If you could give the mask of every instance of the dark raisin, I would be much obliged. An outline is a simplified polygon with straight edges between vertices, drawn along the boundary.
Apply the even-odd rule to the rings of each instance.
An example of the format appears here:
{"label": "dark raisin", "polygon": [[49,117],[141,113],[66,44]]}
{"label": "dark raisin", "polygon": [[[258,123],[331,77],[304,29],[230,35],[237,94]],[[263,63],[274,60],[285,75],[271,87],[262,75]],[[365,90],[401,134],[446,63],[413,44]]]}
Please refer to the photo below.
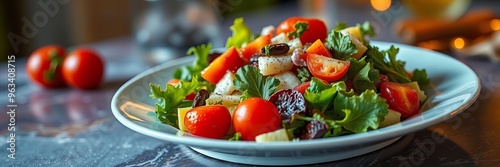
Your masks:
{"label": "dark raisin", "polygon": [[280,55],[288,53],[288,52],[290,49],[289,45],[285,43],[279,43],[277,44],[271,44],[266,46],[262,48],[261,47],[261,52],[266,55]]}
{"label": "dark raisin", "polygon": [[302,139],[313,139],[322,137],[328,130],[328,126],[325,122],[318,120],[315,120],[308,122],[304,128],[301,136],[299,137]]}
{"label": "dark raisin", "polygon": [[281,119],[286,123],[290,123],[291,120],[293,115],[296,114],[309,115],[308,111],[306,109],[306,102],[304,97],[299,91],[292,89],[285,89],[277,92],[272,95],[269,99],[269,101],[273,103],[277,108],[281,116]]}
{"label": "dark raisin", "polygon": [[210,95],[210,93],[206,90],[204,89],[200,89],[202,90],[198,91],[193,101],[192,106],[194,108],[199,106],[203,106],[206,105],[206,99],[208,99]]}

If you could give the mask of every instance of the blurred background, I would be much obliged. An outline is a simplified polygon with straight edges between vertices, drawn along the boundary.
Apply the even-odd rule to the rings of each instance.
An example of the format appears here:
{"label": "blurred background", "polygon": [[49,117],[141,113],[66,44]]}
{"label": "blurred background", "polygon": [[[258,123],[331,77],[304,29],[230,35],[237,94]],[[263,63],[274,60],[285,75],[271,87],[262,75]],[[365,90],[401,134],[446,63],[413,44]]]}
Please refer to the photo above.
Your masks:
{"label": "blurred background", "polygon": [[[138,17],[144,17],[146,10],[167,12],[173,10],[181,10],[177,6],[194,0],[182,1],[177,0],[156,2],[155,0],[109,0],[105,1],[95,0],[41,0],[37,1],[25,0],[18,1],[0,1],[0,33],[2,37],[0,40],[0,55],[14,54],[18,56],[27,56],[35,49],[48,44],[56,44],[66,47],[85,44],[108,39],[128,37],[134,36],[134,28],[137,28]],[[290,2],[276,0],[262,1],[247,1],[249,2],[240,1],[236,2],[240,5],[232,5],[234,0],[223,0],[219,1],[207,0],[202,3],[206,3],[211,10],[217,10],[221,12],[219,17],[216,23],[221,23],[224,18],[229,15],[244,12],[261,9],[280,3],[288,3]],[[166,17],[162,17],[152,21],[160,22],[167,21]],[[6,56],[1,56],[2,61],[6,59]],[[228,7],[223,11],[218,9]],[[168,16],[164,12],[164,16]]]}
{"label": "blurred background", "polygon": [[[56,44],[67,47],[120,38],[133,38],[138,46],[145,45],[162,47],[166,45],[184,49],[194,44],[212,42],[216,47],[223,46],[225,40],[231,33],[228,28],[234,18],[251,14],[253,19],[262,20],[260,25],[249,25],[255,33],[260,33],[260,28],[269,24],[280,24],[275,22],[266,22],[265,14],[272,13],[273,7],[300,4],[300,11],[290,11],[290,15],[301,15],[321,18],[332,28],[336,22],[348,17],[358,22],[368,20],[374,23],[375,28],[393,28],[393,34],[383,34],[378,40],[397,41],[422,46],[437,50],[448,49],[448,44],[431,43],[434,37],[444,38],[442,34],[430,33],[424,28],[429,25],[434,29],[449,28],[449,25],[433,26],[436,22],[425,22],[401,21],[401,18],[438,18],[452,21],[461,18],[466,10],[470,8],[470,0],[364,0],[338,1],[318,0],[314,1],[302,0],[272,0],[262,1],[224,0],[171,0],[167,1],[157,0],[108,0],[104,1],[94,0],[21,0],[19,1],[0,1],[0,33],[2,37],[0,41],[0,55],[8,55],[13,54],[20,57],[27,56],[37,48],[49,44]],[[461,33],[468,32],[475,37],[492,33],[487,31],[475,34],[472,29],[466,29],[453,33]],[[497,0],[474,0],[483,2],[485,10],[491,5],[500,5]],[[490,21],[498,15],[498,11],[490,11],[478,17],[486,17]],[[360,10],[359,14],[343,15],[345,10]],[[185,12],[182,17],[177,17],[174,13]],[[1,60],[5,60],[7,56],[0,56]],[[499,19],[490,26],[500,23]],[[451,27],[456,30],[461,27]],[[437,23],[443,23],[439,19]]]}
{"label": "blurred background", "polygon": [[[149,52],[135,52],[140,48],[151,51],[153,56],[169,54],[169,48],[178,49],[177,56],[184,56],[187,47],[210,41],[216,47],[223,47],[227,37],[232,34],[229,27],[237,17],[243,17],[250,28],[257,34],[267,25],[277,25],[288,17],[297,16],[316,17],[324,20],[329,28],[333,28],[338,21],[347,21],[350,26],[367,21],[371,22],[378,34],[373,40],[403,43],[440,51],[467,64],[480,76],[483,88],[479,102],[461,116],[437,128],[445,129],[451,144],[437,145],[437,153],[428,157],[432,161],[457,163],[456,155],[462,156],[462,146],[473,157],[464,161],[475,163],[498,163],[497,134],[492,128],[498,120],[498,102],[500,98],[498,91],[499,63],[489,63],[489,59],[500,61],[500,0],[494,0],[245,0],[1,0],[0,5],[0,62],[6,64],[7,55],[16,55],[16,97],[19,105],[17,119],[21,130],[16,134],[28,136],[19,150],[30,163],[69,166],[89,163],[75,163],[105,157],[102,165],[126,162],[145,161],[155,157],[158,149],[170,148],[171,144],[158,147],[162,143],[129,130],[116,121],[109,110],[112,96],[125,81],[148,68],[137,61]],[[29,82],[24,69],[27,56],[36,49],[49,44],[56,44],[67,48],[68,53],[74,47],[87,46],[96,48],[106,62],[105,80],[101,88],[95,91],[85,91],[67,88],[57,89],[42,89]],[[460,55],[492,55],[487,60],[461,59]],[[0,125],[6,127],[8,117],[0,116]],[[418,144],[407,152],[412,156],[414,151],[422,148]],[[21,152],[25,150],[43,150],[50,153],[41,155],[36,151]],[[464,49],[479,43],[486,44],[471,50]],[[1,69],[0,74],[7,77],[7,70]],[[0,80],[0,85],[7,85],[8,80]],[[400,162],[400,156],[396,156],[392,162]],[[1,89],[0,94],[7,94],[7,89]],[[459,129],[454,122],[463,122]],[[156,64],[167,59],[155,59]],[[8,134],[5,127],[0,134]],[[424,131],[424,136],[435,135]],[[133,146],[122,144],[132,141]],[[171,155],[179,156],[174,150]],[[143,92],[150,92],[145,87]],[[450,152],[456,153],[448,156]]]}

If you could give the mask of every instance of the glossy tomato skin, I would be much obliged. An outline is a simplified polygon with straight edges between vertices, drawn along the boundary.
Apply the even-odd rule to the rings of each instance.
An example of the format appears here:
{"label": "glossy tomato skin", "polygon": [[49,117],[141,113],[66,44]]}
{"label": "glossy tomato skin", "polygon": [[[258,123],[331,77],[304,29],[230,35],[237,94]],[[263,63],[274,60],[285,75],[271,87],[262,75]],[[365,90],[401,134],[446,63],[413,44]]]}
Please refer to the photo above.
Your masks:
{"label": "glossy tomato skin", "polygon": [[101,82],[103,78],[104,74],[104,62],[96,52],[90,49],[86,48],[79,48],[68,55],[63,63],[63,75],[65,80],[67,84],[73,87],[83,89],[90,89],[97,88]]}
{"label": "glossy tomato skin", "polygon": [[304,95],[308,87],[310,87],[310,82],[308,81],[303,83],[302,83],[294,88],[294,89],[298,91],[303,95]]}
{"label": "glossy tomato skin", "polygon": [[277,28],[277,34],[284,33],[286,34],[292,32],[296,31],[294,27],[294,25],[298,22],[304,22],[308,24],[308,30],[307,30],[301,35],[300,40],[303,44],[310,43],[312,43],[319,39],[323,41],[326,39],[327,35],[327,31],[326,24],[322,21],[318,19],[301,17],[291,17],[281,22]]}
{"label": "glossy tomato skin", "polygon": [[228,49],[228,50],[218,57],[204,69],[201,73],[201,77],[213,84],[216,84],[226,73],[228,71],[236,72],[237,69],[245,65],[246,63],[239,55],[238,50],[234,47],[232,47]]}
{"label": "glossy tomato skin", "polygon": [[306,62],[308,68],[312,75],[316,77],[324,80],[330,82],[332,82],[340,80],[347,72],[350,66],[350,62],[348,61],[339,60],[335,59],[316,54],[308,54]]}
{"label": "glossy tomato skin", "polygon": [[[65,49],[59,46],[55,45],[49,45],[38,49],[32,53],[29,57],[27,61],[26,70],[28,77],[29,75],[30,80],[41,86],[49,88],[56,87],[61,87],[65,85],[62,73],[62,69],[61,67],[63,62],[66,55]],[[53,67],[51,67],[51,64],[54,64]],[[56,67],[55,70],[50,68],[53,68]]]}
{"label": "glossy tomato skin", "polygon": [[194,135],[203,137],[219,139],[223,137],[227,133],[230,128],[231,124],[231,116],[227,108],[221,105],[211,105],[207,106],[202,106],[196,107],[188,111],[185,116],[184,123],[186,127],[188,132]]}
{"label": "glossy tomato skin", "polygon": [[407,118],[417,114],[420,108],[420,105],[417,92],[413,89],[405,85],[399,83],[391,82],[382,82],[380,89],[380,96],[385,99],[387,104],[388,104],[390,109],[394,110],[401,113],[401,118]]}
{"label": "glossy tomato skin", "polygon": [[233,117],[233,124],[235,131],[241,133],[243,140],[251,141],[255,141],[255,137],[261,134],[271,132],[280,129],[282,124],[281,117],[278,110],[274,104],[268,101],[261,98],[252,97],[245,100],[240,103],[236,108]]}

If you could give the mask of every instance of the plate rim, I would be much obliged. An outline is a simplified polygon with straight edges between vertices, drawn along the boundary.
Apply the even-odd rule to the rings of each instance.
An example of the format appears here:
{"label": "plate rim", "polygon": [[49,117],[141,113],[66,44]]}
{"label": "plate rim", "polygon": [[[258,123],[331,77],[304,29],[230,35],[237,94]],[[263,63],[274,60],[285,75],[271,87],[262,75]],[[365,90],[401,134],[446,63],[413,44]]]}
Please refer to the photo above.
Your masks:
{"label": "plate rim", "polygon": [[[420,52],[433,54],[437,56],[459,64],[464,67],[474,75],[477,87],[472,96],[468,97],[464,103],[457,108],[451,111],[447,114],[439,117],[428,118],[423,122],[405,125],[405,128],[399,128],[396,126],[391,126],[358,134],[354,134],[329,138],[325,138],[310,140],[302,140],[299,142],[281,142],[259,143],[248,141],[240,141],[236,142],[217,139],[187,137],[177,136],[177,135],[159,131],[144,127],[131,121],[124,116],[118,105],[118,99],[126,87],[146,76],[163,69],[182,63],[186,63],[192,61],[193,57],[189,56],[184,57],[167,62],[151,68],[135,76],[123,84],[115,93],[112,98],[111,103],[112,113],[119,122],[125,126],[139,133],[149,136],[179,144],[183,144],[200,148],[227,149],[232,149],[244,147],[250,147],[263,148],[263,150],[285,151],[288,150],[311,150],[328,147],[341,147],[366,143],[381,141],[408,134],[431,126],[449,119],[465,110],[475,102],[479,95],[481,87],[480,80],[476,73],[468,66],[461,62],[445,54],[408,45],[390,42],[378,41],[370,41],[374,46],[381,47],[380,45],[394,45],[399,48],[404,45],[405,49],[416,50]],[[290,148],[291,143],[294,147]]]}

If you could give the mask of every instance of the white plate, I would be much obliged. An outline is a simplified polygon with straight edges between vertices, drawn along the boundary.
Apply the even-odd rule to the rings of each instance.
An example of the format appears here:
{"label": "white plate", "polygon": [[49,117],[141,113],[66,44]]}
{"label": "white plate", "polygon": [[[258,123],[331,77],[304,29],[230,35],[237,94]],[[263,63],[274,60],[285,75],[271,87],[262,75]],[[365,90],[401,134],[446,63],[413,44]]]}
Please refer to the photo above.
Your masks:
{"label": "white plate", "polygon": [[400,48],[398,58],[405,61],[407,69],[412,70],[416,68],[425,68],[434,86],[434,91],[429,96],[428,106],[426,111],[420,114],[395,125],[359,134],[355,134],[331,138],[327,138],[294,142],[276,142],[268,143],[240,142],[192,137],[175,135],[180,132],[175,128],[155,121],[154,105],[155,101],[150,98],[149,83],[164,85],[171,77],[174,70],[182,65],[191,64],[193,57],[186,57],[174,60],[150,69],[136,76],[119,88],[112,100],[111,106],[114,116],[124,125],[133,130],[146,135],[174,143],[190,146],[194,150],[211,157],[236,163],[263,165],[293,165],[317,163],[332,161],[353,157],[374,151],[384,147],[396,141],[399,137],[444,121],[458,114],[472,104],[479,94],[480,86],[479,80],[475,73],[467,66],[458,61],[443,54],[406,45],[372,41],[371,44],[387,50],[392,44]]}

